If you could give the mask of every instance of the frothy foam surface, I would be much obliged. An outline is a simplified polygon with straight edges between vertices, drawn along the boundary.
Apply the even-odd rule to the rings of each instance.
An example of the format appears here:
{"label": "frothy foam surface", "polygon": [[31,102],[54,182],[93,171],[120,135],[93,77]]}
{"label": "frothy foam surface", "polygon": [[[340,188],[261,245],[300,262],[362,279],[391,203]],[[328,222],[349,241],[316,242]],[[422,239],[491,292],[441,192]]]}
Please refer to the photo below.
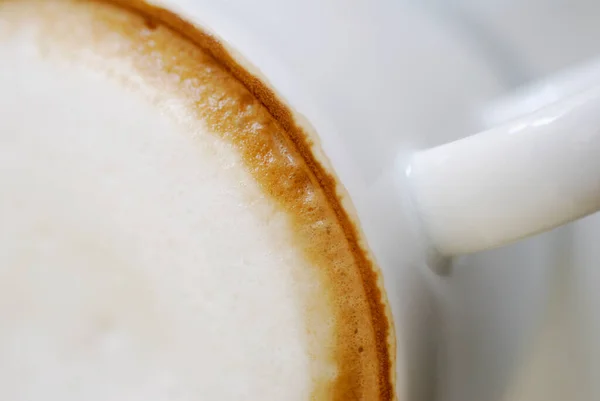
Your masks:
{"label": "frothy foam surface", "polygon": [[357,266],[357,244],[349,240],[339,214],[277,121],[216,59],[158,21],[103,2],[62,1],[0,1],[0,237],[0,399],[15,401],[42,400],[225,400],[392,399],[388,323],[377,319],[372,303],[385,304],[365,282],[364,266]]}

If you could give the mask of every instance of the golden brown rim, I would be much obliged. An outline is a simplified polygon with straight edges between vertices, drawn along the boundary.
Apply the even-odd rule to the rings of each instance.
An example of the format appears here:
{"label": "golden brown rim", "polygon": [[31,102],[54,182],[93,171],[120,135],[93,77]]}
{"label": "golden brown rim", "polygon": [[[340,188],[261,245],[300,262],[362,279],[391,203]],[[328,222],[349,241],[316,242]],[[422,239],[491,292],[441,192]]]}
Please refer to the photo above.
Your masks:
{"label": "golden brown rim", "polygon": [[338,220],[344,231],[362,278],[364,289],[368,299],[376,339],[378,358],[380,365],[380,400],[385,401],[395,399],[393,362],[394,358],[390,344],[392,335],[391,322],[385,295],[380,287],[380,279],[378,269],[370,259],[367,252],[363,248],[359,230],[343,206],[343,201],[339,195],[337,179],[315,158],[312,149],[312,141],[303,128],[298,125],[290,108],[280,100],[270,88],[254,75],[249,72],[238,62],[218,39],[185,20],[178,15],[164,8],[146,3],[140,0],[96,0],[113,3],[131,9],[147,18],[164,24],[212,55],[218,62],[247,88],[266,108],[281,126],[289,139],[294,145],[329,200]]}

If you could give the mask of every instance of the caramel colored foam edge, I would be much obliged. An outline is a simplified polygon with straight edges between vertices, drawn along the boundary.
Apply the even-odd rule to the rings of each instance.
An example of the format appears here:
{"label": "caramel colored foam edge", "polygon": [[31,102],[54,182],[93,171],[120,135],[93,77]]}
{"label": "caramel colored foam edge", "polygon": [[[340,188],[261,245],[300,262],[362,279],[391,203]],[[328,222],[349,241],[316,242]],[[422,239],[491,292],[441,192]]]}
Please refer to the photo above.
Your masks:
{"label": "caramel colored foam edge", "polygon": [[[140,51],[160,52],[169,62],[161,68],[178,75],[181,82],[217,82],[209,98],[195,94],[197,115],[208,123],[210,130],[221,136],[238,150],[250,172],[265,193],[278,203],[291,218],[298,241],[302,245],[308,259],[328,277],[335,316],[335,358],[338,370],[335,380],[313,394],[313,400],[330,399],[338,401],[367,400],[395,400],[395,341],[390,314],[379,270],[370,257],[357,224],[344,205],[343,189],[318,157],[308,130],[300,125],[295,115],[261,79],[251,73],[219,40],[167,10],[136,0],[82,0],[78,3],[102,3],[127,10],[141,17],[139,24],[124,24],[116,18],[114,28],[141,41],[148,39],[148,32],[164,26],[204,53],[198,54],[156,36],[154,45]],[[208,100],[220,103],[217,109],[206,106]]]}

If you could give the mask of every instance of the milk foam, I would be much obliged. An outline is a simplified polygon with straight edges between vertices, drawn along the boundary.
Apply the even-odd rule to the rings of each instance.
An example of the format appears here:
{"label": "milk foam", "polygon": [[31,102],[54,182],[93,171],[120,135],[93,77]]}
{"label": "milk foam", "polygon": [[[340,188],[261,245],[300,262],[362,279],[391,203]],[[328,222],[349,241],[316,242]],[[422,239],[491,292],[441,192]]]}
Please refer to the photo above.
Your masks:
{"label": "milk foam", "polygon": [[[311,373],[302,296],[323,290],[295,245],[286,216],[261,192],[233,149],[199,122],[185,118],[185,110],[176,98],[161,101],[162,111],[146,99],[158,96],[153,88],[140,86],[144,97],[82,63],[58,63],[36,44],[28,24],[0,40],[0,188],[0,399],[18,401],[47,399],[52,400],[307,400],[311,394]],[[6,16],[0,7],[0,25]],[[323,336],[324,345],[333,340]]]}
{"label": "milk foam", "polygon": [[335,178],[322,165],[294,115],[265,85],[247,72],[221,43],[172,14],[136,0],[0,0],[0,223],[0,399],[131,400],[386,400],[394,399],[394,339],[381,279],[351,216],[345,211]]}

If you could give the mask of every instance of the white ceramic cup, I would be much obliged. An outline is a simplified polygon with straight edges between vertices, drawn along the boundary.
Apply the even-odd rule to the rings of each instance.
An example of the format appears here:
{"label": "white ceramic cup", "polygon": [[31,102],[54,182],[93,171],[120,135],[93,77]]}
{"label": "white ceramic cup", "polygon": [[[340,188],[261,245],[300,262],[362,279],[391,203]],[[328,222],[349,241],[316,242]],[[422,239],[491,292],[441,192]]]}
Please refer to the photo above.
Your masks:
{"label": "white ceramic cup", "polygon": [[[263,0],[258,2],[194,0],[152,0],[220,38],[243,56],[296,111],[305,115],[318,134],[323,149],[355,205],[368,241],[384,272],[386,288],[392,306],[398,338],[398,393],[400,400],[424,400],[433,398],[435,349],[439,319],[431,294],[439,283],[420,266],[435,262],[429,255],[450,256],[495,247],[550,228],[595,211],[599,206],[600,163],[594,155],[600,150],[600,140],[594,128],[600,106],[600,90],[593,89],[514,122],[445,146],[412,152],[452,138],[460,131],[462,136],[478,131],[478,123],[467,119],[459,112],[465,104],[499,91],[492,76],[442,29],[414,10],[405,9],[394,1],[381,1],[376,8],[367,0],[286,2]],[[447,109],[446,119],[435,121],[426,118],[425,107]],[[421,43],[419,49],[395,38],[418,35]],[[474,87],[462,91],[460,77],[468,76]],[[439,132],[437,139],[417,135],[421,132]],[[448,105],[448,94],[466,93]],[[414,76],[429,81],[426,89]]]}

